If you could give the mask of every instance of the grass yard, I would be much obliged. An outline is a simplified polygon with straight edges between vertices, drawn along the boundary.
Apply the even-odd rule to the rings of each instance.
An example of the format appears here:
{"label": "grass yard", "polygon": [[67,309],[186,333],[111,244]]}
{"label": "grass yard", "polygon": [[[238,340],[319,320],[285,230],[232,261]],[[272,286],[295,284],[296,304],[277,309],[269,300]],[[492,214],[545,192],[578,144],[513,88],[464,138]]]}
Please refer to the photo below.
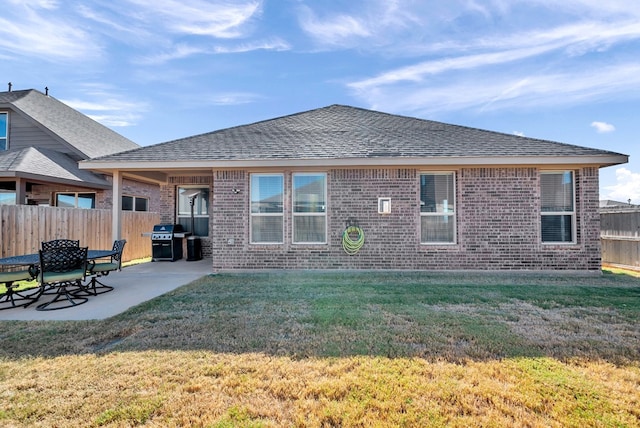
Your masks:
{"label": "grass yard", "polygon": [[108,320],[72,322],[0,322],[0,426],[128,426],[270,427],[275,426],[426,426],[637,427],[640,421],[640,278],[610,270],[602,276],[563,276],[544,274],[458,274],[399,272],[294,272],[243,273],[208,276]]}

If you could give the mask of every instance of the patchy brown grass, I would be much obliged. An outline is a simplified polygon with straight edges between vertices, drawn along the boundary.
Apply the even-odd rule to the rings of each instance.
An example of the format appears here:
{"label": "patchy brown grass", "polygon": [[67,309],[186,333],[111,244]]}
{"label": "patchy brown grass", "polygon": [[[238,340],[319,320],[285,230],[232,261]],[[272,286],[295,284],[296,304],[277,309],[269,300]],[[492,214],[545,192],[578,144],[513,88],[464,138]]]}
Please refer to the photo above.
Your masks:
{"label": "patchy brown grass", "polygon": [[488,426],[575,427],[600,426],[637,426],[640,422],[639,399],[640,369],[636,367],[619,367],[609,363],[578,360],[562,362],[548,358],[518,358],[503,360],[457,363],[404,358],[364,357],[291,359],[260,354],[222,354],[203,351],[145,351],[42,358],[0,362],[2,381],[0,420],[4,426],[219,426],[298,426],[303,427],[342,426],[446,426],[461,427]]}
{"label": "patchy brown grass", "polygon": [[209,276],[108,320],[76,322],[0,322],[0,426],[88,427],[171,426],[233,427],[426,426],[640,427],[640,281],[624,274],[578,277],[541,275],[484,275],[472,274],[274,272]]}

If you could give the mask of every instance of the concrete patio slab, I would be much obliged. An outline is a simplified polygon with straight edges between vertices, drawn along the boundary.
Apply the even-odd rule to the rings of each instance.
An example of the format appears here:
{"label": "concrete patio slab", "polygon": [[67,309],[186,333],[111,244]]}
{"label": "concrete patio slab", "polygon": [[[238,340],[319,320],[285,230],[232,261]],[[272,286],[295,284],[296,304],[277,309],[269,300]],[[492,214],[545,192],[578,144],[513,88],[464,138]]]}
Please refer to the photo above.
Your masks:
{"label": "concrete patio slab", "polygon": [[[17,308],[0,311],[0,321],[16,320],[21,321],[41,321],[96,320],[105,319],[123,312],[129,308],[185,285],[203,276],[213,273],[211,258],[198,261],[190,261],[180,260],[173,262],[168,261],[150,262],[125,267],[119,272],[113,272],[100,279],[106,284],[114,287],[113,291],[107,293],[89,297],[88,302],[78,306],[52,311],[36,311],[34,304],[26,308]],[[53,297],[44,295],[40,300],[44,302]]]}

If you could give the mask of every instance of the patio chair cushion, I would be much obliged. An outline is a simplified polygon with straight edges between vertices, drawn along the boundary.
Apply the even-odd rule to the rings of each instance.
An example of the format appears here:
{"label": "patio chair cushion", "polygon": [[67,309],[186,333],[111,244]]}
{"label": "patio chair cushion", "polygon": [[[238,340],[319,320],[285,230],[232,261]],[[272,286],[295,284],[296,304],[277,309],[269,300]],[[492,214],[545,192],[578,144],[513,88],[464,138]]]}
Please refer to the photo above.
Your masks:
{"label": "patio chair cushion", "polygon": [[0,283],[6,283],[24,280],[29,280],[33,278],[32,273],[28,270],[19,270],[21,271],[5,272],[0,272]]}
{"label": "patio chair cushion", "polygon": [[120,264],[116,262],[103,262],[99,263],[95,263],[92,267],[91,265],[91,271],[96,273],[103,272],[114,271],[119,269],[120,268]]}
{"label": "patio chair cushion", "polygon": [[84,269],[77,269],[72,271],[62,272],[46,272],[41,275],[41,282],[48,283],[52,283],[72,281],[80,279],[84,279],[85,273]]}

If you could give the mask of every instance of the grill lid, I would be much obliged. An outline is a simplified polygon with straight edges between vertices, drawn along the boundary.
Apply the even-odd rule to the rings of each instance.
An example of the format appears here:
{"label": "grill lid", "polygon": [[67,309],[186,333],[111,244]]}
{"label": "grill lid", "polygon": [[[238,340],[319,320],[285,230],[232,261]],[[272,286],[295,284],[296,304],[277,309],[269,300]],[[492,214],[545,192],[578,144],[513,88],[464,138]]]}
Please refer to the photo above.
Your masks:
{"label": "grill lid", "polygon": [[153,232],[168,233],[179,233],[183,232],[183,228],[182,225],[178,224],[158,224],[153,226]]}

